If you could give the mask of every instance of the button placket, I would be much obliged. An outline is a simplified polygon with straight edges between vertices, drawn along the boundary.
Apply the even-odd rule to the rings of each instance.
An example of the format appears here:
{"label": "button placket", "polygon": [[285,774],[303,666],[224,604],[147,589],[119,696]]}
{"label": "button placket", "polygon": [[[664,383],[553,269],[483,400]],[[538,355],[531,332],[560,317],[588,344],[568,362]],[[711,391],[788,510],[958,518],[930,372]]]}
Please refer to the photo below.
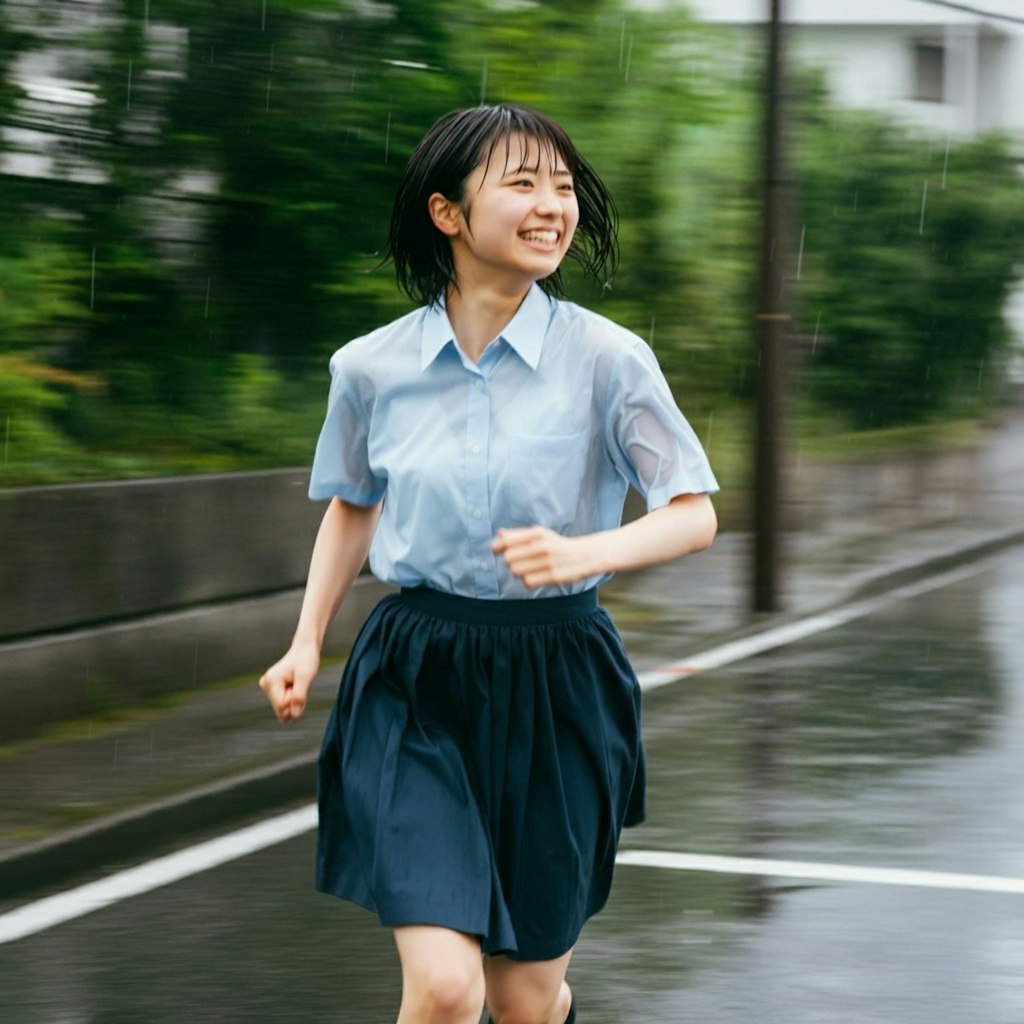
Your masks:
{"label": "button placket", "polygon": [[466,520],[470,543],[471,560],[475,573],[475,583],[478,595],[486,597],[498,597],[497,580],[494,568],[494,557],[490,550],[492,535],[489,511],[488,456],[490,417],[490,394],[485,379],[477,372],[469,385],[465,467],[465,496]]}

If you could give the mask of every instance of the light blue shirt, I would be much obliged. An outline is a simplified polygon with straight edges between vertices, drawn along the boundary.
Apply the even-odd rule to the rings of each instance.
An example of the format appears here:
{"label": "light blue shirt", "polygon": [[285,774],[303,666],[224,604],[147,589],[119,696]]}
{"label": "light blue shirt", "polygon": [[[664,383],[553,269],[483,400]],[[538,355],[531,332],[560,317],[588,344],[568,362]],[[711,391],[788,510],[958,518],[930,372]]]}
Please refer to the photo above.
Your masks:
{"label": "light blue shirt", "polygon": [[489,599],[553,596],[584,591],[610,578],[603,575],[563,586],[526,587],[489,548],[499,528],[541,524],[569,537],[618,527],[629,483],[645,496],[649,511],[667,504],[676,494],[716,492],[717,484],[697,437],[677,407],[653,353],[643,340],[596,313],[568,302],[552,300],[535,284],[511,321],[474,364],[458,346],[443,306],[423,307],[341,348],[331,359],[332,380],[325,422],[316,447],[309,492],[314,499],[337,497],[365,506],[386,499],[370,553],[370,568],[379,579],[400,586],[426,585],[449,593]]}

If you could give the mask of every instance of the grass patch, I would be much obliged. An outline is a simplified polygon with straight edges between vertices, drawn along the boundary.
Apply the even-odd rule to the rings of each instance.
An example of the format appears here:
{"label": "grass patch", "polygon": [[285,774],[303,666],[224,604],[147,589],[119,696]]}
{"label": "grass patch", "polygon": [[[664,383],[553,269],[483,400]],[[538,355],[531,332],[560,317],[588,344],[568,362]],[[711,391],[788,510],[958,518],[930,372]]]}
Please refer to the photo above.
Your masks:
{"label": "grass patch", "polygon": [[825,421],[802,422],[800,433],[800,449],[802,456],[822,460],[870,457],[883,458],[890,455],[930,451],[945,451],[971,448],[980,442],[984,431],[981,422],[975,419],[962,419],[863,431],[848,431],[829,433],[822,430]]}

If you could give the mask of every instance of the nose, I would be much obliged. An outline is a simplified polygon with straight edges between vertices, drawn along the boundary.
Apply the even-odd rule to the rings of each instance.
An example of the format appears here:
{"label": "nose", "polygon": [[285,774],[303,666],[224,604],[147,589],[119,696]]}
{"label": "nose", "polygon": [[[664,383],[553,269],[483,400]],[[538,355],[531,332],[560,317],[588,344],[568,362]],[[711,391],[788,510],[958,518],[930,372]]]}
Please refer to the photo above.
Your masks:
{"label": "nose", "polygon": [[538,188],[535,192],[535,208],[539,214],[552,215],[560,214],[562,209],[558,194],[553,184],[549,183]]}

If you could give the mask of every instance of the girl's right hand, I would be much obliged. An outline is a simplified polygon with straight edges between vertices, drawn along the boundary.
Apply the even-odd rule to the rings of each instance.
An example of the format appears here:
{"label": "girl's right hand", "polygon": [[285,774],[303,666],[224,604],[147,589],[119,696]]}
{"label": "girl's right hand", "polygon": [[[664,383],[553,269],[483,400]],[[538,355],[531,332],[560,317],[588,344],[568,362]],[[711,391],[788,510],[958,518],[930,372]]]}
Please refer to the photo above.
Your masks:
{"label": "girl's right hand", "polygon": [[286,723],[301,716],[306,708],[308,693],[319,668],[319,649],[314,645],[293,644],[286,654],[269,668],[260,679],[259,684],[280,721]]}

